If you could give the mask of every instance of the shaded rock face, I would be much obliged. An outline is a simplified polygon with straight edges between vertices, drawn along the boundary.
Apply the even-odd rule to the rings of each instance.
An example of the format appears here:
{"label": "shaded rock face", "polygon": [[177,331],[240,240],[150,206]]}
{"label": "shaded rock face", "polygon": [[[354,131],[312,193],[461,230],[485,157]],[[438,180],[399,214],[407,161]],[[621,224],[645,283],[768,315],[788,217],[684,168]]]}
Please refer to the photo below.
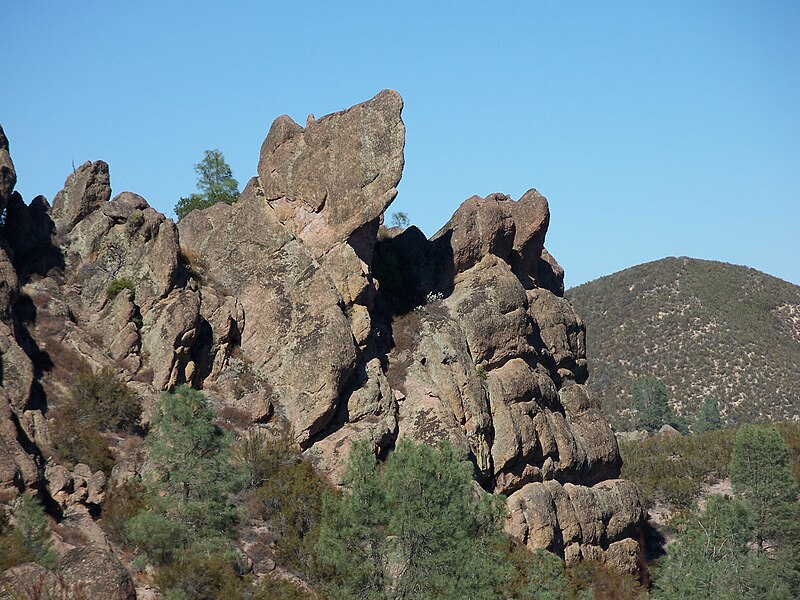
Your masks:
{"label": "shaded rock face", "polygon": [[474,465],[475,478],[487,492],[505,494],[509,504],[508,532],[532,548],[545,547],[570,560],[595,558],[634,571],[642,505],[634,487],[619,477],[620,460],[615,437],[585,385],[588,376],[583,322],[563,296],[563,270],[544,247],[550,216],[547,200],[533,188],[517,200],[502,194],[468,198],[441,230],[428,240],[417,227],[383,229],[382,215],[396,195],[403,165],[402,101],[396,92],[384,91],[365,103],[299,126],[284,115],[274,122],[261,149],[258,170],[236,202],[189,213],[177,226],[130,191],[112,197],[108,166],[101,161],[86,163],[70,175],[51,206],[41,197],[26,206],[18,195],[8,192],[7,224],[1,231],[0,345],[9,378],[0,381],[0,484],[10,489],[43,486],[66,513],[89,519],[89,511],[74,509],[102,502],[102,477],[45,463],[34,449],[47,438],[43,408],[58,405],[68,389],[59,378],[76,361],[96,369],[111,366],[151,405],[159,392],[185,382],[206,391],[215,406],[239,407],[260,426],[287,428],[310,460],[334,482],[340,483],[347,454],[355,440],[366,440],[383,457],[401,436],[432,445],[446,439]]}
{"label": "shaded rock face", "polygon": [[16,172],[9,153],[9,142],[1,126],[0,129],[0,212],[5,209],[14,187],[16,183]]}

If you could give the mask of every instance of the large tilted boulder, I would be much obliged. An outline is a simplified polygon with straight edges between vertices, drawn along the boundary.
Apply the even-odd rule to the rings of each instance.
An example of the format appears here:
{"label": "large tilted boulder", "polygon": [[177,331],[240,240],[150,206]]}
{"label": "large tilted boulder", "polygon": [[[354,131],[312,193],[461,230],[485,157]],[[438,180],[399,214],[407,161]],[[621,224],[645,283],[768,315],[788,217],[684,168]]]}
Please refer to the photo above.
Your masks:
{"label": "large tilted boulder", "polygon": [[309,121],[304,129],[286,116],[279,117],[272,126],[262,147],[258,167],[258,173],[266,199],[275,210],[278,220],[306,245],[316,259],[338,243],[348,241],[357,230],[380,217],[395,197],[404,162],[403,150],[405,129],[401,117],[403,102],[397,91],[385,90],[370,100],[344,111]]}
{"label": "large tilted boulder", "polygon": [[101,598],[109,600],[136,600],[135,587],[131,576],[117,558],[108,551],[95,547],[88,546],[75,548],[66,553],[59,564],[58,572],[66,584],[73,587],[79,587],[91,598]]}
{"label": "large tilted boulder", "polygon": [[355,365],[356,351],[349,324],[340,306],[341,299],[332,281],[299,241],[278,220],[275,210],[267,203],[259,181],[254,178],[248,184],[240,199],[233,205],[218,204],[206,210],[192,212],[180,222],[181,243],[187,254],[199,257],[207,266],[205,277],[238,298],[244,313],[244,325],[240,335],[241,351],[251,369],[270,386],[276,404],[292,425],[299,440],[304,440],[324,427],[333,416],[337,401]]}

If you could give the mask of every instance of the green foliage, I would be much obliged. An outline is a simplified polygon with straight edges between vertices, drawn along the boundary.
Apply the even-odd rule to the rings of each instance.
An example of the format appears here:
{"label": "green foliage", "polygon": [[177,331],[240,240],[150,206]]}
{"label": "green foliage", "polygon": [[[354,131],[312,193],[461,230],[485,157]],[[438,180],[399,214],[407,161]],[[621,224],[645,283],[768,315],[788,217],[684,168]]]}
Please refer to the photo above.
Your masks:
{"label": "green foliage", "polygon": [[142,479],[147,495],[148,510],[142,512],[128,522],[126,533],[147,555],[153,564],[164,565],[176,559],[185,560],[198,553],[206,553],[226,546],[232,529],[239,516],[238,510],[230,502],[230,495],[242,487],[244,482],[241,472],[232,464],[230,453],[231,440],[228,433],[213,423],[213,415],[202,393],[185,386],[179,386],[174,393],[162,393],[152,423],[152,429],[146,440],[149,470]]}
{"label": "green foliage", "polygon": [[707,431],[722,429],[723,425],[717,400],[711,396],[706,396],[697,415],[695,424],[693,430],[696,433],[701,433]]}
{"label": "green foliage", "polygon": [[620,441],[619,448],[623,460],[622,477],[636,483],[647,506],[659,500],[687,508],[693,503],[702,485],[709,477],[724,478],[727,474],[734,430],[719,430],[709,432],[678,437],[654,437],[641,441]]}
{"label": "green foliage", "polygon": [[239,195],[238,183],[233,177],[231,169],[226,162],[222,153],[217,149],[205,151],[204,157],[194,168],[197,175],[197,186],[200,193],[194,193],[187,197],[181,197],[174,209],[179,221],[193,210],[207,208],[217,203],[223,202],[230,205],[237,200]]}
{"label": "green foliage", "polygon": [[147,508],[146,491],[143,485],[135,480],[131,480],[107,491],[105,499],[102,505],[102,511],[100,525],[113,541],[123,544],[129,545],[132,541],[127,534],[126,525],[131,519]]}
{"label": "green foliage", "polygon": [[375,599],[496,598],[496,589],[510,578],[510,569],[502,562],[500,522],[502,509],[497,498],[478,494],[473,487],[470,468],[462,463],[451,446],[442,443],[437,449],[401,440],[384,465],[378,467],[369,447],[357,443],[350,454],[345,482],[348,490],[341,498],[326,498],[317,550],[321,561],[334,568],[338,574],[327,589],[331,597]]}
{"label": "green foliage", "polygon": [[655,572],[655,597],[671,599],[701,599],[738,600],[742,598],[757,598],[780,599],[793,597],[789,584],[780,565],[750,548],[753,532],[752,515],[743,502],[712,496],[702,513],[693,512],[678,523],[678,533]]}
{"label": "green foliage", "polygon": [[665,423],[686,434],[687,429],[684,422],[673,412],[668,402],[666,388],[662,382],[652,377],[639,377],[631,384],[631,394],[633,398],[633,406],[637,415],[636,425],[638,429],[643,429],[650,432],[657,432]]}
{"label": "green foliage", "polygon": [[13,529],[18,542],[32,561],[40,564],[49,569],[54,568],[58,556],[51,546],[50,532],[43,506],[36,499],[24,493],[16,502],[14,508],[15,525]]}
{"label": "green foliage", "polygon": [[323,494],[330,489],[310,463],[303,460],[296,445],[288,438],[270,439],[262,432],[252,431],[241,442],[237,453],[246,457],[252,490],[248,494],[247,504],[250,516],[267,521],[272,531],[279,535],[274,550],[277,563],[307,577],[314,577],[318,571],[315,548],[319,535]]}
{"label": "green foliage", "polygon": [[[650,505],[658,499],[685,508],[691,507],[703,483],[711,479],[723,479],[728,477],[734,438],[736,429],[724,429],[678,437],[665,438],[656,436],[642,441],[620,441],[619,448],[623,460],[622,477],[636,483],[646,503]],[[781,423],[776,426],[788,449],[790,472],[795,480],[800,472],[800,423]]]}
{"label": "green foliage", "polygon": [[562,560],[553,554],[542,550],[530,551],[522,546],[510,543],[504,561],[511,566],[515,575],[509,583],[504,585],[498,590],[501,596],[508,600],[571,600],[570,579]]}
{"label": "green foliage", "polygon": [[165,593],[165,600],[231,600],[244,597],[250,586],[249,580],[239,575],[234,555],[229,552],[211,552],[207,554],[192,554],[159,567],[155,574],[155,582]]}
{"label": "green foliage", "polygon": [[59,425],[53,433],[53,440],[57,450],[62,459],[77,463],[82,462],[93,468],[109,473],[114,464],[113,457],[100,431],[134,431],[139,421],[142,409],[140,400],[135,392],[119,381],[113,369],[106,367],[95,373],[84,367],[77,374],[70,398],[56,411],[56,418]]}
{"label": "green foliage", "polygon": [[476,368],[476,372],[479,379],[484,380],[486,380],[488,376],[487,372],[484,366],[479,364]]}
{"label": "green foliage", "polygon": [[75,464],[80,463],[87,464],[93,471],[100,470],[107,474],[111,472],[115,463],[114,457],[108,447],[106,440],[97,429],[82,425],[77,421],[67,416],[62,416],[58,411],[55,418],[58,423],[52,434],[52,440],[58,455],[61,459]]}
{"label": "green foliage", "polygon": [[753,514],[754,537],[758,548],[793,545],[800,542],[798,531],[798,519],[800,515],[798,508],[798,486],[792,471],[789,449],[776,428],[745,425],[737,431],[734,441],[729,471],[735,493],[741,498]]}
{"label": "green foliage", "polygon": [[131,300],[135,300],[135,286],[133,282],[130,278],[124,277],[125,278],[114,279],[108,286],[106,290],[106,295],[109,300],[113,300],[122,290],[126,289],[131,292]]}
{"label": "green foliage", "polygon": [[7,513],[0,506],[0,572],[12,567],[28,562],[32,562],[34,558],[33,554],[24,545],[22,535],[18,528],[15,528],[10,525]]}
{"label": "green foliage", "polygon": [[290,581],[273,575],[269,575],[261,579],[256,586],[253,595],[253,600],[314,600],[318,596],[313,596],[301,588]]}
{"label": "green foliage", "polygon": [[641,586],[633,576],[615,571],[601,563],[589,560],[582,560],[568,567],[566,571],[570,581],[571,598],[599,600],[630,600],[649,597],[646,589]]}
{"label": "green foliage", "polygon": [[403,212],[394,212],[391,216],[391,226],[396,227],[407,228],[410,223],[407,213]]}
{"label": "green foliage", "polygon": [[142,409],[141,401],[135,392],[117,378],[115,371],[109,367],[105,367],[95,373],[87,370],[78,373],[69,403],[65,411],[75,419],[80,425],[104,431],[120,431],[133,432],[140,420]]}
{"label": "green foliage", "polygon": [[792,334],[790,305],[800,305],[800,287],[749,268],[716,262],[681,258],[668,258],[631,268],[569,290],[566,295],[587,325],[587,353],[592,373],[589,384],[598,396],[607,417],[616,430],[632,428],[631,398],[627,390],[631,378],[657,374],[669,391],[672,405],[688,416],[709,393],[719,399],[721,411],[729,425],[790,419],[800,413],[800,348]]}

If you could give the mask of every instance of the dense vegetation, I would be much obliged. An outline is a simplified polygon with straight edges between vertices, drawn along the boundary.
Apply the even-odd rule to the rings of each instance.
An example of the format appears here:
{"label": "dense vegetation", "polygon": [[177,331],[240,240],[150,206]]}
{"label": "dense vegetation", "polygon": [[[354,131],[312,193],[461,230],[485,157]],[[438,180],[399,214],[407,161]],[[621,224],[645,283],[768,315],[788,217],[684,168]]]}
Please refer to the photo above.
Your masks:
{"label": "dense vegetation", "polygon": [[800,311],[800,287],[748,268],[716,262],[682,258],[668,258],[621,271],[569,290],[566,294],[587,326],[587,350],[591,374],[588,385],[598,394],[610,423],[618,430],[633,427],[631,384],[637,377],[653,377],[665,382],[673,408],[691,423],[706,396],[717,397],[724,422],[729,425],[790,419],[800,411],[800,334],[796,319]]}
{"label": "dense vegetation", "polygon": [[[736,429],[725,429],[684,436],[654,436],[642,441],[620,441],[619,447],[623,460],[622,476],[636,483],[647,505],[651,506],[657,502],[666,502],[680,508],[689,508],[704,486],[728,478]],[[792,477],[796,480],[800,479],[800,423],[786,423],[775,425],[788,448]]]}
{"label": "dense vegetation", "polygon": [[114,459],[103,436],[103,433],[132,432],[137,428],[142,410],[141,401],[134,392],[118,379],[113,368],[104,368],[94,372],[82,364],[76,375],[71,394],[53,414],[59,425],[53,432],[53,440],[57,453],[62,460],[73,463],[85,463],[95,470],[101,470],[109,475],[114,465]]}
{"label": "dense vegetation", "polygon": [[[303,600],[314,598],[365,599],[492,598],[509,600],[615,598],[793,597],[800,584],[800,536],[797,477],[800,472],[800,423],[787,423],[774,427],[747,426],[620,444],[625,462],[622,475],[638,483],[648,504],[667,501],[680,509],[671,525],[674,540],[650,574],[651,590],[590,560],[567,568],[559,558],[544,552],[531,553],[503,535],[504,503],[474,486],[466,459],[445,443],[436,448],[400,440],[384,462],[377,461],[371,447],[357,444],[350,454],[343,491],[332,489],[303,457],[289,436],[259,428],[227,431],[200,391],[183,386],[160,397],[145,442],[147,459],[141,474],[110,490],[102,506],[101,526],[126,552],[134,572],[164,590],[166,600],[238,598]],[[72,421],[108,432],[136,428],[141,409],[134,396],[128,396],[110,371],[81,374],[69,407]],[[0,513],[0,553],[3,569],[32,560],[52,568],[55,559],[42,506],[25,496],[17,502],[12,521]],[[695,503],[703,486],[730,476],[733,497],[710,499],[699,509]],[[274,570],[255,581],[242,550],[259,572]],[[663,402],[657,385],[647,391],[660,406]]]}

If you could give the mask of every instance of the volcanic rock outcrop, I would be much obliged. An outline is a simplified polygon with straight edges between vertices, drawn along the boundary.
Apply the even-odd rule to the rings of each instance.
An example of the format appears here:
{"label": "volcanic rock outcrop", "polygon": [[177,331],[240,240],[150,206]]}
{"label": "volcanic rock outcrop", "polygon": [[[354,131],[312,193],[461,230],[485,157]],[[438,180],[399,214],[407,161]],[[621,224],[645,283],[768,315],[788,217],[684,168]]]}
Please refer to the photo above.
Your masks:
{"label": "volcanic rock outcrop", "polygon": [[[427,443],[448,439],[474,466],[475,478],[486,491],[508,496],[508,532],[532,548],[545,547],[572,561],[585,557],[604,560],[622,570],[635,571],[642,507],[634,485],[619,479],[620,459],[614,435],[585,385],[588,376],[583,322],[563,296],[563,271],[544,246],[550,216],[547,201],[533,188],[516,201],[502,194],[468,198],[444,227],[429,240],[416,228],[383,228],[383,214],[396,195],[403,166],[404,128],[399,94],[384,90],[370,101],[300,126],[284,115],[274,122],[262,147],[257,171],[236,203],[191,212],[177,226],[130,191],[112,197],[108,166],[101,161],[86,163],[71,174],[51,206],[40,196],[27,206],[16,192],[5,137],[0,134],[0,193],[7,215],[0,233],[0,349],[4,368],[0,380],[0,487],[7,492],[33,488],[59,495],[59,485],[47,483],[43,449],[48,447],[48,412],[68,394],[69,373],[79,364],[113,368],[151,407],[157,394],[184,382],[204,390],[217,406],[239,407],[256,424],[286,426],[309,459],[334,481],[340,481],[343,461],[354,440],[368,439],[379,455],[389,451],[400,436]],[[102,501],[102,489],[74,500],[88,505]]]}

